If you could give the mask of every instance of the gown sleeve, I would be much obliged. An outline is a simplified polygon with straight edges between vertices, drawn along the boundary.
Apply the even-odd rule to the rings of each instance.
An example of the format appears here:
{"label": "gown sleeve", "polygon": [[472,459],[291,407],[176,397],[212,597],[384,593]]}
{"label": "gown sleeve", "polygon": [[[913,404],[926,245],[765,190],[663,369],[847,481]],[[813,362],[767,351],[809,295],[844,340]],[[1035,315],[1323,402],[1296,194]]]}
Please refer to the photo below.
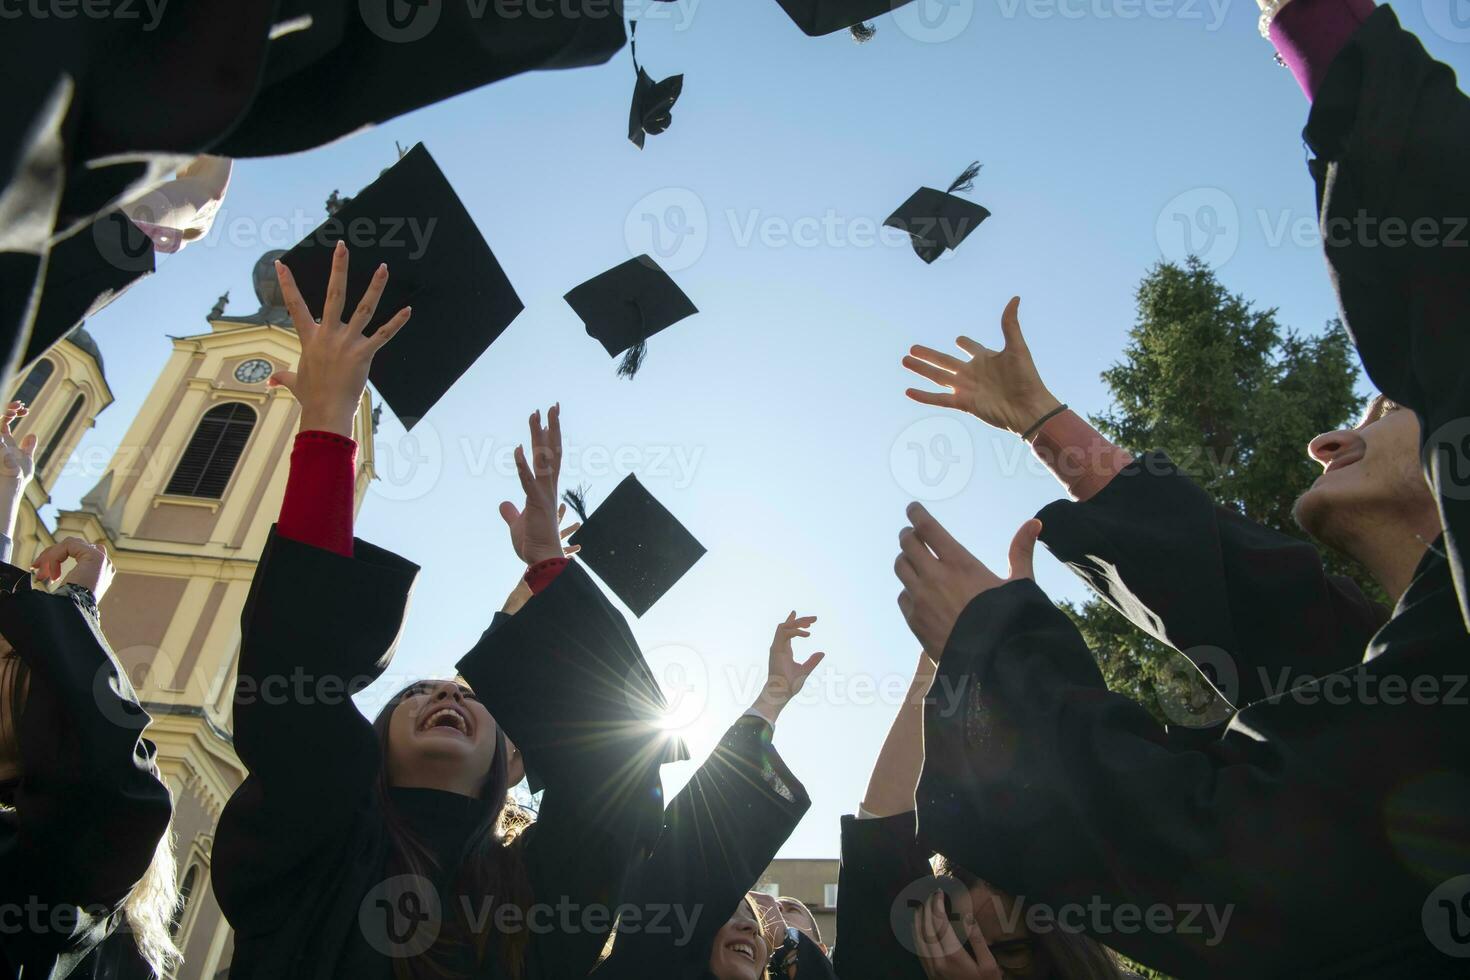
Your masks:
{"label": "gown sleeve", "polygon": [[1470,588],[1465,551],[1470,530],[1470,328],[1470,126],[1470,100],[1458,89],[1453,69],[1432,59],[1417,38],[1400,27],[1392,8],[1378,7],[1337,54],[1318,88],[1304,136],[1314,156],[1308,163],[1314,180],[1325,253],[1343,314],[1370,380],[1384,395],[1419,415],[1426,473],[1437,497],[1447,553],[1463,617],[1470,623]]}
{"label": "gown sleeve", "polygon": [[215,892],[234,929],[247,934],[272,929],[290,905],[280,900],[281,890],[301,886],[312,867],[331,860],[368,804],[381,761],[373,730],[351,699],[386,669],[399,635],[418,567],[362,540],[354,541],[352,558],[271,533],[242,612],[241,652],[234,706],[234,747],[249,774],[225,807],[218,826],[213,860]]}
{"label": "gown sleeve", "polygon": [[[1148,965],[1180,977],[1440,975],[1447,963],[1426,941],[1420,910],[1436,882],[1465,871],[1462,848],[1470,833],[1462,760],[1470,742],[1463,725],[1463,695],[1433,699],[1406,695],[1427,674],[1463,673],[1464,643],[1447,643],[1438,623],[1459,618],[1446,572],[1442,590],[1423,599],[1424,614],[1392,621],[1373,639],[1366,662],[1285,696],[1243,709],[1218,741],[1189,748],[1171,740],[1141,706],[1107,688],[1073,623],[1028,579],[982,593],[965,608],[942,656],[936,688],[958,692],[952,702],[925,705],[926,759],[917,794],[920,834],[929,845],[998,887],[1063,915],[1077,912],[1094,937]],[[1168,928],[1140,926],[1146,916],[1166,916]]]}
{"label": "gown sleeve", "polygon": [[640,870],[628,897],[639,912],[623,918],[611,957],[603,969],[618,980],[655,976],[677,980],[703,977],[714,937],[771,862],[810,806],[808,794],[772,746],[772,728],[766,720],[746,714],[736,721],[669,806],[656,848]]}
{"label": "gown sleeve", "polygon": [[893,921],[895,906],[913,893],[909,889],[932,875],[928,851],[917,839],[916,815],[913,811],[881,818],[862,819],[848,815],[841,821],[841,865],[839,875],[837,933],[839,939],[833,959],[837,973],[845,980],[925,980],[925,974],[912,945],[905,945],[900,936],[911,940],[911,907],[900,922]]}
{"label": "gown sleeve", "polygon": [[170,793],[155,771],[152,746],[141,735],[150,720],[101,633],[91,595],[74,589],[52,594],[29,588],[19,569],[4,565],[5,578],[20,583],[14,592],[0,596],[0,632],[29,670],[29,689],[16,730],[22,773],[15,788],[14,811],[0,816],[0,905],[13,910],[39,906],[57,928],[8,930],[0,941],[0,961],[8,957],[19,973],[26,964],[79,959],[113,927],[113,910],[144,875],[169,824],[172,808]]}
{"label": "gown sleeve", "polygon": [[[535,823],[524,833],[524,852],[535,902],[546,907],[565,903],[576,912],[616,908],[630,868],[648,854],[658,833],[663,804],[660,766],[673,758],[670,738],[654,724],[664,709],[663,695],[625,623],[583,569],[571,562],[513,616],[498,614],[477,645],[459,661],[457,668],[522,754],[533,789],[544,791]],[[598,927],[596,917],[584,916],[580,929],[532,935],[532,960],[540,977],[582,977],[596,964],[612,926]]]}
{"label": "gown sleeve", "polygon": [[1252,703],[1302,677],[1321,676],[1360,662],[1369,639],[1388,614],[1346,577],[1326,573],[1317,549],[1306,541],[1269,529],[1217,504],[1163,453],[1153,452],[1133,461],[1092,498],[1084,502],[1056,501],[1037,514],[1043,523],[1042,542],[1131,623],[1212,673],[1210,680],[1234,706]]}

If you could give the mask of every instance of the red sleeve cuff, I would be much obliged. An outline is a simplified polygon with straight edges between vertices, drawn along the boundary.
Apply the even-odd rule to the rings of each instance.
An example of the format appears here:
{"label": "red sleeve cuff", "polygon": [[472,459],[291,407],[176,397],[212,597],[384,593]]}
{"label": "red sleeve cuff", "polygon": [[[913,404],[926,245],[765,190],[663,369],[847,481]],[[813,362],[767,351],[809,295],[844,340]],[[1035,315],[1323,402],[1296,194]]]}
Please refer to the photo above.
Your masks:
{"label": "red sleeve cuff", "polygon": [[353,554],[353,527],[356,469],[356,441],[332,432],[312,430],[297,434],[291,458],[289,475],[277,527],[278,533],[293,540],[349,557]]}
{"label": "red sleeve cuff", "polygon": [[551,584],[570,562],[568,558],[562,557],[543,560],[529,567],[524,576],[524,580],[533,594],[538,594]]}

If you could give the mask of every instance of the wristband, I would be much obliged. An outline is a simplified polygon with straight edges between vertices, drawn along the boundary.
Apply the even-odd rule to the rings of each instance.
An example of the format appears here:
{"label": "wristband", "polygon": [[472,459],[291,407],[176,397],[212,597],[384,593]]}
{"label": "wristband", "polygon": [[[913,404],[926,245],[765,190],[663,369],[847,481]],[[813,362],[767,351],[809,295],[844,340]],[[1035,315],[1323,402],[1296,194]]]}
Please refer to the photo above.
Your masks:
{"label": "wristband", "polygon": [[1029,442],[1030,438],[1049,420],[1059,414],[1067,410],[1068,407],[1064,402],[1057,407],[1044,414],[1022,433],[1021,437],[1023,441]]}

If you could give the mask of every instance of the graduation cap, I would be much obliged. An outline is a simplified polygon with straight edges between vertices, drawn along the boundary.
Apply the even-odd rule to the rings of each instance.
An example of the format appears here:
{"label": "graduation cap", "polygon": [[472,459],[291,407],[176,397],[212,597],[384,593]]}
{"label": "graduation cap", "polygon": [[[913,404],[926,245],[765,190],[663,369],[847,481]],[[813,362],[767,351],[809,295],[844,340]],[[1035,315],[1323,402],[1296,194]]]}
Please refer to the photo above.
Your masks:
{"label": "graduation cap", "polygon": [[671,122],[671,109],[682,92],[683,74],[674,75],[657,82],[638,64],[636,54],[636,21],[630,23],[630,48],[636,75],[635,88],[630,110],[629,125],[629,138],[640,150],[644,147],[645,135],[658,135],[667,130]]}
{"label": "graduation cap", "polygon": [[626,353],[618,371],[618,375],[633,378],[646,356],[646,342],[648,337],[699,311],[687,296],[647,254],[629,260],[573,288],[564,298],[585,324],[587,333],[601,343],[612,357]]}
{"label": "graduation cap", "polygon": [[971,164],[943,192],[924,186],[912,195],[891,215],[885,220],[884,225],[906,231],[911,237],[914,251],[926,264],[934,261],[947,249],[955,249],[990,213],[985,207],[955,196],[957,192],[969,191],[982,165],[978,161]]}
{"label": "graduation cap", "polygon": [[865,22],[906,4],[912,0],[776,0],[789,17],[809,36],[820,36],[850,28],[854,39],[861,43],[871,38],[876,29]]}
{"label": "graduation cap", "polygon": [[346,302],[353,305],[365,291],[379,263],[388,263],[390,276],[372,321],[364,332],[369,336],[406,305],[414,306],[411,323],[375,356],[369,378],[406,428],[412,428],[520,313],[524,305],[450,184],[422,144],[417,144],[280,259],[292,274],[310,311],[323,308],[335,242],[343,239],[351,251]]}
{"label": "graduation cap", "polygon": [[564,493],[563,498],[583,520],[582,526],[567,542],[581,547],[578,555],[635,614],[640,617],[671,588],[707,551],[690,532],[630,474],[622,481],[592,515],[586,514],[586,488]]}

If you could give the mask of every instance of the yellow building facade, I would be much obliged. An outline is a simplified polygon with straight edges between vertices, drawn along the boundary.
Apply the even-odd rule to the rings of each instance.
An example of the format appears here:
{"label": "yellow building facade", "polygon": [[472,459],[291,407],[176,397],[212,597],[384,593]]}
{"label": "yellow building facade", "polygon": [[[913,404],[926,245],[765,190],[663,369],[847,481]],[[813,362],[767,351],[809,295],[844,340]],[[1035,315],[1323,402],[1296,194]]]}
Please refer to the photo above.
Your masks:
{"label": "yellow building facade", "polygon": [[[38,514],[85,431],[113,401],[98,346],[83,329],[55,346],[18,381],[10,397],[24,397],[33,408],[16,432],[38,434],[37,470],[17,522],[13,563],[24,568],[44,546],[72,535],[106,546],[117,570],[101,605],[103,629],[154,721],[147,735],[158,745],[160,766],[174,795],[179,881],[187,901],[178,923],[178,942],[186,958],[177,980],[212,980],[229,966],[230,932],[212,896],[209,866],[214,830],[222,808],[245,774],[231,744],[231,705],[239,645],[239,618],[258,559],[282,501],[300,409],[288,391],[265,383],[274,370],[294,368],[301,350],[274,283],[270,252],[257,263],[254,279],[260,310],[247,316],[225,316],[223,299],[207,317],[208,331],[161,340],[159,375],[97,481],[74,509],[61,509],[52,528]],[[366,392],[353,425],[359,448],[356,503],[360,506],[373,472],[374,415]]]}

